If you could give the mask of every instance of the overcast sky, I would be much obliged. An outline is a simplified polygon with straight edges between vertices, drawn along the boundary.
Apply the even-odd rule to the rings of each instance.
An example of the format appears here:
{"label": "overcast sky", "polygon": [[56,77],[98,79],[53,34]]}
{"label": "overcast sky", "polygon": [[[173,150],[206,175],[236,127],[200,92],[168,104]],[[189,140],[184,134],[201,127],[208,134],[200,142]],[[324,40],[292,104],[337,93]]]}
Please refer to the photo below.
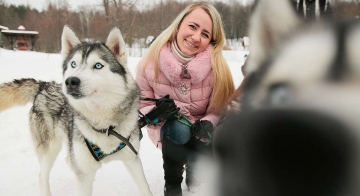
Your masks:
{"label": "overcast sky", "polygon": [[[58,0],[4,0],[7,4],[11,4],[18,5],[22,4],[24,5],[28,5],[32,8],[35,8],[40,11],[46,6],[48,2],[55,2]],[[68,0],[69,3],[71,7],[71,9],[75,9],[80,5],[97,5],[101,5],[102,1],[103,0]],[[156,1],[160,1],[158,0],[138,0],[141,4],[146,5],[151,4],[149,3],[153,3]],[[228,2],[231,0],[217,0],[220,1]],[[244,2],[248,0],[246,0],[237,0],[240,2]]]}

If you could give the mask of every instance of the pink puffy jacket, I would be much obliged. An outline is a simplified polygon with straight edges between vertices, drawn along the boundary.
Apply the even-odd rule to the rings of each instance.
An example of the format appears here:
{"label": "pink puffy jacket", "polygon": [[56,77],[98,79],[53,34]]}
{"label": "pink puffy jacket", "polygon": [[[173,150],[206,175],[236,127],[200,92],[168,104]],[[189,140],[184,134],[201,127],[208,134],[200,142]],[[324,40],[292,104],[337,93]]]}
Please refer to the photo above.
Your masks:
{"label": "pink puffy jacket", "polygon": [[[210,57],[212,46],[210,45],[202,52],[196,55],[194,59],[188,63],[188,72],[190,73],[191,79],[181,79],[180,75],[182,72],[182,65],[176,58],[171,51],[170,44],[166,44],[161,50],[159,59],[161,72],[157,81],[154,78],[154,64],[152,63],[146,65],[145,72],[141,73],[138,72],[136,78],[136,82],[139,87],[140,91],[142,97],[153,98],[160,98],[169,93],[170,98],[174,100],[176,105],[180,108],[179,112],[189,118],[194,123],[197,119],[208,120],[214,125],[218,123],[220,116],[213,113],[211,113],[211,109],[207,111],[207,109],[213,89],[213,75]],[[149,137],[156,146],[161,149],[162,147],[160,139],[160,130],[163,123],[161,123],[155,126],[149,125],[147,128]],[[154,106],[156,102],[148,101],[141,101],[140,106],[140,110],[143,114],[147,114]]]}

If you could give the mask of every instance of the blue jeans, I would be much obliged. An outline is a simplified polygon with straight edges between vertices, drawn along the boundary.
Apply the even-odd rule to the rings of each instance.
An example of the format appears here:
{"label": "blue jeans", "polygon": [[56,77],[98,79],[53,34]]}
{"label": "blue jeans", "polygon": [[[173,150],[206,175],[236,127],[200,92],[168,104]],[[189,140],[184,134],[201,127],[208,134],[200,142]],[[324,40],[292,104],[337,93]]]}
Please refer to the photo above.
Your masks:
{"label": "blue jeans", "polygon": [[[177,145],[186,145],[190,140],[192,136],[191,129],[190,131],[190,126],[183,123],[175,119],[176,120],[170,120],[168,121],[162,126],[161,131],[161,139],[162,141],[164,136],[165,137],[172,142]],[[187,168],[187,172],[188,172],[192,173],[194,168],[196,160],[198,153],[194,150],[196,149],[189,149],[189,151],[186,158]],[[184,122],[186,122],[183,118]]]}
{"label": "blue jeans", "polygon": [[161,131],[161,139],[162,141],[164,136],[166,137],[175,144],[180,145],[186,144],[190,139],[192,135],[191,132],[190,127],[187,125],[175,119],[176,120],[172,120],[168,121],[162,126]]}

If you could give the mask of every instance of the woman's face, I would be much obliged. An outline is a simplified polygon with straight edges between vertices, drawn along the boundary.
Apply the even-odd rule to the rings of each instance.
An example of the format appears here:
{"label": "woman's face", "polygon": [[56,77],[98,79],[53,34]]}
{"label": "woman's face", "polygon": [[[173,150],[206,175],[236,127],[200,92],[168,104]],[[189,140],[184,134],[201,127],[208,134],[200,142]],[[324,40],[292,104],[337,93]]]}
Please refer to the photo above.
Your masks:
{"label": "woman's face", "polygon": [[211,17],[203,9],[199,7],[200,8],[196,8],[185,17],[184,18],[179,27],[178,32],[176,39],[179,48],[184,54],[189,56],[193,56],[203,51],[207,47],[211,40],[212,36],[212,30],[213,26]]}

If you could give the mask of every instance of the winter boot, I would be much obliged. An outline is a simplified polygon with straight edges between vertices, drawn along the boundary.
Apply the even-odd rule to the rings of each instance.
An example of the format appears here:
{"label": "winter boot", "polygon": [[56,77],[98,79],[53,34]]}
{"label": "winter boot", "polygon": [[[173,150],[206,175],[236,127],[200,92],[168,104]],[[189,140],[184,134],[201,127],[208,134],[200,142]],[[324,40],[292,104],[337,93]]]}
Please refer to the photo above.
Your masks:
{"label": "winter boot", "polygon": [[[194,174],[194,171],[200,171],[203,172],[202,168],[193,168],[195,167],[194,163],[198,162],[198,160],[200,157],[208,159],[212,159],[213,157],[212,148],[211,144],[209,145],[199,140],[194,137],[192,137],[188,143],[185,145],[192,150],[188,153],[187,158],[186,173],[186,177],[185,181],[189,191],[193,193],[194,193],[200,190],[202,182],[197,179]],[[199,167],[200,165],[196,166]]]}
{"label": "winter boot", "polygon": [[181,185],[183,179],[182,175],[184,170],[184,165],[186,161],[186,157],[188,152],[188,149],[183,145],[177,145],[172,142],[168,138],[164,137],[162,143],[163,162],[164,174],[165,184],[164,191],[164,195],[167,196],[182,196],[182,192]]}
{"label": "winter boot", "polygon": [[171,184],[165,183],[164,190],[164,196],[182,196],[182,193],[181,184]]}
{"label": "winter boot", "polygon": [[186,177],[185,181],[189,191],[190,192],[194,193],[199,191],[201,186],[201,182],[197,180],[194,176],[190,171],[188,168],[188,166],[186,166]]}
{"label": "winter boot", "polygon": [[180,163],[182,162],[175,161],[163,155],[163,159],[164,163],[163,162],[164,174],[165,184],[164,191],[164,195],[167,196],[182,196],[182,192],[181,185],[183,178],[182,176],[183,172],[183,164]]}

